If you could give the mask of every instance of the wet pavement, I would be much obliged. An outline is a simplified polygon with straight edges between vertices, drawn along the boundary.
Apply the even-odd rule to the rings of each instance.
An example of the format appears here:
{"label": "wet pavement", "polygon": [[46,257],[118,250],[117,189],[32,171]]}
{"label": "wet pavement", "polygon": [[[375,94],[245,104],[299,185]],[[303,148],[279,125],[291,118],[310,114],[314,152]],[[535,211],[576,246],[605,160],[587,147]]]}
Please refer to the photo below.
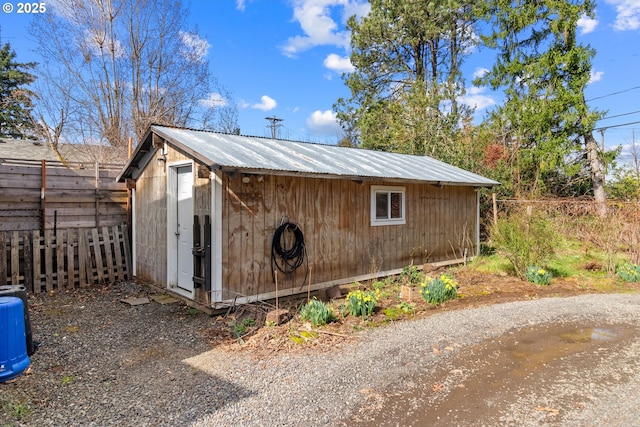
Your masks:
{"label": "wet pavement", "polygon": [[[469,348],[449,347],[443,350],[452,353],[445,369],[412,378],[406,385],[387,392],[371,391],[377,404],[361,409],[359,418],[352,423],[358,426],[446,426],[519,425],[515,420],[536,419],[562,426],[562,414],[568,410],[579,410],[586,400],[593,398],[579,390],[571,392],[549,405],[546,398],[528,402],[528,415],[513,415],[513,409],[524,396],[544,396],[547,390],[563,382],[571,383],[571,377],[580,378],[588,375],[613,354],[637,338],[637,328],[629,325],[550,324],[544,326],[517,330]],[[621,384],[625,382],[629,373],[614,371],[608,380]]]}

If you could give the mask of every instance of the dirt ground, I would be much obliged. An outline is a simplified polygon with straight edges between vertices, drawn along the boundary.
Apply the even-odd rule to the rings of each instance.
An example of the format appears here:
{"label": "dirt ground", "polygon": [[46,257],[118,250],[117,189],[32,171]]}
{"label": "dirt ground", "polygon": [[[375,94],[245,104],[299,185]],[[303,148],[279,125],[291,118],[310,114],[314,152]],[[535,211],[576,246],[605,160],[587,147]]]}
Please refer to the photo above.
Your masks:
{"label": "dirt ground", "polygon": [[[242,305],[213,317],[178,302],[162,304],[154,299],[165,292],[136,282],[116,283],[99,287],[57,291],[51,294],[30,295],[29,304],[35,340],[41,344],[25,374],[0,386],[0,425],[193,425],[194,420],[206,420],[209,415],[221,421],[202,425],[228,425],[231,419],[238,420],[238,411],[247,410],[246,416],[259,416],[248,408],[273,397],[272,386],[275,376],[284,382],[290,370],[306,379],[293,385],[287,380],[277,387],[282,394],[274,398],[286,402],[300,398],[298,410],[311,411],[330,404],[304,401],[307,385],[319,380],[315,372],[306,369],[305,360],[324,360],[360,348],[352,345],[372,335],[359,333],[366,329],[375,334],[401,329],[414,320],[449,311],[448,315],[465,315],[454,311],[512,301],[600,293],[637,293],[640,284],[626,284],[600,273],[587,276],[601,278],[572,280],[555,278],[550,286],[538,286],[512,277],[485,273],[466,267],[447,270],[459,285],[457,298],[437,306],[426,304],[417,291],[413,301],[400,298],[401,282],[389,280],[381,289],[382,297],[373,315],[365,319],[339,313],[345,298],[330,301],[338,320],[320,328],[300,321],[298,310],[306,301],[306,296],[280,301],[280,306],[289,308],[291,319],[276,327],[265,323],[266,314],[275,307],[266,303]],[[149,297],[149,304],[131,306],[121,301],[130,297]],[[214,363],[207,369],[183,362],[195,358]],[[336,385],[331,378],[320,377],[325,383],[313,386],[327,389]],[[360,364],[347,356],[353,375]],[[389,342],[383,338],[377,351],[384,351]],[[413,304],[413,313],[401,312],[408,303]],[[343,296],[356,285],[340,287]],[[258,371],[265,375],[258,380],[250,376]],[[417,343],[413,342],[408,354],[413,354]],[[449,351],[445,347],[441,357],[446,358]],[[395,380],[394,371],[384,372]],[[356,396],[352,389],[344,396]],[[327,296],[319,292],[316,297],[323,299]],[[171,396],[171,404],[167,406],[167,396]],[[369,282],[360,287],[373,287]],[[386,328],[395,323],[398,328]]]}
{"label": "dirt ground", "polygon": [[[265,326],[265,315],[274,308],[273,303],[242,306],[219,316],[213,327],[208,330],[207,337],[214,346],[223,345],[227,351],[240,351],[250,353],[261,358],[280,352],[329,351],[354,338],[354,333],[365,328],[376,327],[393,322],[423,318],[443,311],[456,310],[521,300],[527,300],[551,297],[563,297],[593,293],[627,293],[640,291],[640,284],[625,283],[612,277],[604,277],[600,279],[584,278],[554,278],[550,286],[540,286],[505,274],[497,275],[462,267],[449,270],[430,271],[431,276],[444,272],[451,274],[458,284],[457,298],[438,305],[432,305],[425,302],[416,287],[410,300],[401,295],[401,284],[399,279],[383,288],[383,294],[372,316],[365,319],[348,315],[342,316],[339,308],[346,294],[357,287],[361,289],[372,289],[370,284],[342,286],[342,299],[329,300],[324,291],[310,294],[312,298],[328,301],[337,317],[337,321],[321,327],[312,327],[309,323],[302,322],[296,314],[307,300],[306,296],[280,301],[279,306],[290,311],[289,321],[277,326]],[[234,333],[235,325],[241,324],[247,317],[256,322],[240,334]],[[415,306],[412,314],[394,308],[404,301]]]}

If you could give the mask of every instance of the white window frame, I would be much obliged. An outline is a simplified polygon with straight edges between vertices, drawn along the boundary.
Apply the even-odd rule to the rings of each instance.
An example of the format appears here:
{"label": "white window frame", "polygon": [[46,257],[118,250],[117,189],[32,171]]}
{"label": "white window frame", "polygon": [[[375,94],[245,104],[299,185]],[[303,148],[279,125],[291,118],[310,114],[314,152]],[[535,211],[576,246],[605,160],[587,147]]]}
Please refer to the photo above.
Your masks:
{"label": "white window frame", "polygon": [[[406,192],[405,187],[393,186],[371,185],[370,210],[371,226],[398,225],[406,224]],[[378,219],[376,213],[376,201],[378,193],[387,193],[389,198],[391,193],[397,193],[401,194],[401,218],[390,218],[390,211],[388,211],[388,217],[384,219]],[[390,202],[388,205],[388,210],[390,210]]]}

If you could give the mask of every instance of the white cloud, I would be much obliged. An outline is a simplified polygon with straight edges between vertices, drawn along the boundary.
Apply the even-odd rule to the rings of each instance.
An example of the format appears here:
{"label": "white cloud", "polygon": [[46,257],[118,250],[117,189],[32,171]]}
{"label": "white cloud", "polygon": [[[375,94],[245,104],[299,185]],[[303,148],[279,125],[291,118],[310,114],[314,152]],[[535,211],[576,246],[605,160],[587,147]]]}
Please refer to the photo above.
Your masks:
{"label": "white cloud", "polygon": [[592,69],[589,83],[588,81],[589,84],[594,83],[601,80],[604,74],[604,72],[600,71],[593,71]]}
{"label": "white cloud", "polygon": [[269,111],[273,109],[277,106],[277,102],[273,99],[266,95],[261,96],[261,101],[262,102],[251,105],[251,108],[258,109],[265,111]]}
{"label": "white cloud", "polygon": [[593,32],[597,26],[599,22],[598,20],[594,19],[591,18],[585,15],[584,15],[578,20],[577,25],[580,30],[581,30],[580,34],[587,34]]}
{"label": "white cloud", "polygon": [[[84,42],[81,48],[90,50],[95,55],[100,56],[105,54],[109,55],[113,54],[116,58],[124,58],[127,54],[125,49],[118,39],[113,39],[104,31],[100,31],[97,29],[86,29],[84,32]],[[85,55],[87,52],[83,52]]]}
{"label": "white cloud", "polygon": [[345,23],[349,16],[354,14],[361,16],[367,13],[370,9],[368,2],[361,0],[294,0],[294,13],[293,20],[299,23],[304,34],[288,38],[282,52],[287,56],[293,57],[298,53],[319,45],[330,45],[347,48],[349,44],[350,33],[345,30],[340,31],[337,24],[332,15],[334,8],[343,7],[341,23]]}
{"label": "white cloud", "polygon": [[210,93],[208,97],[204,99],[199,100],[199,104],[203,106],[208,108],[212,108],[223,107],[227,105],[227,101],[218,93]]}
{"label": "white cloud", "polygon": [[246,6],[245,4],[245,0],[236,0],[236,9],[241,10],[239,11],[244,11]]}
{"label": "white cloud", "polygon": [[353,72],[356,68],[352,65],[349,57],[342,57],[336,54],[331,53],[327,56],[323,62],[325,67],[329,69],[340,73],[345,72]]}
{"label": "white cloud", "polygon": [[621,151],[616,160],[620,162],[628,165],[632,165],[639,154],[640,156],[640,143],[635,143],[635,149],[633,146],[634,142],[628,143],[620,144]]}
{"label": "white cloud", "polygon": [[179,35],[183,44],[183,48],[181,53],[184,57],[193,62],[202,62],[208,53],[208,51],[211,46],[208,41],[200,37],[197,33],[181,31],[180,30]]}
{"label": "white cloud", "polygon": [[484,77],[483,76],[489,72],[489,70],[485,68],[479,67],[480,68],[476,68],[476,69],[473,73],[473,79],[480,78]]}
{"label": "white cloud", "polygon": [[324,135],[335,136],[340,134],[341,128],[337,120],[336,115],[333,111],[329,110],[324,111],[316,110],[307,118],[306,123],[311,133],[318,135]]}
{"label": "white cloud", "polygon": [[605,0],[606,3],[615,7],[617,13],[616,20],[614,24],[614,28],[621,31],[630,30],[635,30],[640,29],[640,0]]}
{"label": "white cloud", "polygon": [[485,109],[491,106],[496,105],[496,101],[491,97],[483,94],[485,88],[472,87],[468,89],[466,94],[458,98],[458,102],[473,108],[477,110],[476,111]]}

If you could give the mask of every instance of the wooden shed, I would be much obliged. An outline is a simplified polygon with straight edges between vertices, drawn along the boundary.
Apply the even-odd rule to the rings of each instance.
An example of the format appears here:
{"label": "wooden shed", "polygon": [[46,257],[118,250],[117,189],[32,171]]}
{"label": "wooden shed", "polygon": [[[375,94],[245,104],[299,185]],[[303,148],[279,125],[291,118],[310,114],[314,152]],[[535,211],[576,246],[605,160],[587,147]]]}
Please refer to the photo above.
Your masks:
{"label": "wooden shed", "polygon": [[201,303],[218,308],[233,302],[247,302],[274,298],[277,278],[279,295],[289,295],[351,282],[396,274],[406,265],[440,262],[458,262],[462,257],[477,254],[479,246],[479,188],[495,186],[497,182],[424,156],[415,156],[293,141],[225,134],[153,125],[149,129],[118,177],[133,189],[132,254],[134,275]]}

